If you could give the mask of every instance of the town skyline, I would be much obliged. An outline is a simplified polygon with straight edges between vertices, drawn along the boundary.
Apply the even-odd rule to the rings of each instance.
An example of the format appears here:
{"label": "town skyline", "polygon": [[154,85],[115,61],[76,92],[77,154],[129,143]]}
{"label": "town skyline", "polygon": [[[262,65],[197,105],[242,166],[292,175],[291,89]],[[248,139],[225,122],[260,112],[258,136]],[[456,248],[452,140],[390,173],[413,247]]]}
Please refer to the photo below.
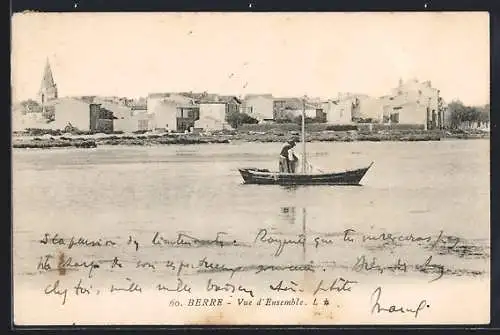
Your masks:
{"label": "town skyline", "polygon": [[[13,17],[12,79],[13,101],[36,99],[44,66],[48,58],[61,96],[97,95],[136,98],[157,92],[206,92],[225,95],[270,94],[277,97],[307,96],[323,98],[335,98],[338,93],[349,92],[377,97],[388,94],[400,81],[416,78],[422,81],[430,80],[447,102],[458,99],[466,104],[481,105],[489,103],[489,25],[487,13],[453,13],[344,14],[340,13],[302,14],[233,14],[225,13],[135,14],[18,14]],[[329,40],[318,33],[338,32],[343,23],[353,25],[360,21],[374,29],[362,32],[358,28]],[[422,29],[410,29],[410,23],[421,25]],[[242,28],[227,30],[227,25]],[[66,29],[70,24],[78,29]],[[399,26],[397,32],[389,28]],[[126,26],[127,34],[120,33]],[[34,41],[33,34],[40,35]]]}

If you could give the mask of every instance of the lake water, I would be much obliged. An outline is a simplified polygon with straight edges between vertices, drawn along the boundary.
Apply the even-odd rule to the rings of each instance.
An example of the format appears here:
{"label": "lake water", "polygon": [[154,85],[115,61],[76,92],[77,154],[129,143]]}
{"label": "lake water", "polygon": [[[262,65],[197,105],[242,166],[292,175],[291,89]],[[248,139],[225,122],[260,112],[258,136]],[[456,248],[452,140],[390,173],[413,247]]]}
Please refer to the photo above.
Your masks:
{"label": "lake water", "polygon": [[[100,147],[93,149],[13,150],[14,270],[18,283],[33,284],[38,260],[45,248],[36,242],[46,233],[68,236],[76,235],[94,238],[126,239],[131,234],[137,239],[150,240],[156,231],[171,238],[180,231],[202,238],[213,238],[217,232],[223,232],[232,239],[252,243],[259,229],[265,228],[280,234],[299,234],[305,231],[307,235],[340,232],[346,229],[368,232],[412,233],[416,235],[436,234],[440,231],[468,242],[469,247],[482,247],[478,257],[469,260],[462,255],[443,256],[440,260],[451,267],[489,272],[490,181],[488,140],[452,140],[435,142],[385,142],[307,143],[309,162],[323,170],[342,170],[374,164],[362,181],[363,186],[308,186],[293,188],[275,186],[243,185],[237,167],[277,168],[277,158],[281,143],[242,143],[205,145],[140,147]],[[263,246],[250,255],[239,251],[221,256],[221,252],[208,250],[203,253],[235,261],[244,258],[250,262],[265,258],[273,250]],[[280,262],[286,263],[295,260],[301,254],[289,248],[281,254]],[[308,240],[309,254],[301,256],[313,259],[328,259],[332,254],[319,255],[314,249],[313,242]],[[169,257],[187,257],[196,251],[176,249],[168,251]],[[354,251],[344,248],[335,251],[336,258],[345,258]],[[146,253],[153,257],[160,255],[160,251],[147,249]],[[98,255],[112,257],[112,253],[101,249]],[[92,250],[81,251],[81,255],[91,256]]]}
{"label": "lake water", "polygon": [[377,226],[392,230],[414,229],[419,230],[444,229],[452,234],[483,238],[489,237],[489,140],[417,142],[398,142],[308,143],[309,162],[322,169],[337,170],[366,166],[373,160],[374,164],[362,181],[363,187],[335,186],[314,186],[292,189],[275,186],[243,185],[237,167],[258,167],[276,169],[280,144],[261,144],[251,143],[220,145],[137,147],[100,147],[96,149],[13,150],[13,181],[14,231],[36,233],[47,231],[94,233],[104,232],[112,235],[117,229],[174,230],[180,229],[201,231],[218,229],[242,231],[268,223],[285,226],[293,223],[286,214],[287,208],[308,208],[310,213],[310,229]]}

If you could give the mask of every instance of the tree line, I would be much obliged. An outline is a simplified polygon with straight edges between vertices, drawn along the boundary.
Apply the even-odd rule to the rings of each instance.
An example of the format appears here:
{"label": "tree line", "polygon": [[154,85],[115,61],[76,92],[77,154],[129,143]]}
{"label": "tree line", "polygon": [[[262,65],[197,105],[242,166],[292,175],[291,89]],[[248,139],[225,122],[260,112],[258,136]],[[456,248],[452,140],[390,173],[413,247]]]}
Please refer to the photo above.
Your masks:
{"label": "tree line", "polygon": [[471,122],[486,123],[490,121],[490,105],[488,104],[481,106],[470,106],[464,105],[460,100],[456,100],[448,103],[448,113],[450,113],[450,122],[452,128],[456,128],[460,126],[463,122]]}

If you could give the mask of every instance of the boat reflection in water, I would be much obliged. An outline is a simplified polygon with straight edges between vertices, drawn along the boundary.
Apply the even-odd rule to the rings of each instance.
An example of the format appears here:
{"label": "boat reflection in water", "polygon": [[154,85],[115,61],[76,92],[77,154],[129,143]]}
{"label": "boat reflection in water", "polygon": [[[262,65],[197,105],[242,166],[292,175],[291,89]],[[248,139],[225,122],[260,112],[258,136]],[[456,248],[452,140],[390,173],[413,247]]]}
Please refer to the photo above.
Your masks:
{"label": "boat reflection in water", "polygon": [[306,238],[306,242],[303,246],[303,260],[306,261],[306,253],[307,237],[306,230],[307,212],[305,207],[301,208],[291,207],[281,207],[280,212],[280,216],[283,221],[294,226],[297,222],[297,215],[301,223],[301,232],[298,234],[302,234]]}
{"label": "boat reflection in water", "polygon": [[294,224],[296,223],[296,208],[294,207],[281,207],[281,211],[280,215],[283,220],[288,223],[293,225]]}

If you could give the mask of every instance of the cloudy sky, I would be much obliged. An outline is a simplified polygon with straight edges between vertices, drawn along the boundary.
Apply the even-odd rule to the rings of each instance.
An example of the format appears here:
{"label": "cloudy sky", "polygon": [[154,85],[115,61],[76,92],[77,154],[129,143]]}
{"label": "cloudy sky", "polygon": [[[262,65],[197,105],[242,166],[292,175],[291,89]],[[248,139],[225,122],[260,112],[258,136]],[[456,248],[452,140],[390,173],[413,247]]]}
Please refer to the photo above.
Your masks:
{"label": "cloudy sky", "polygon": [[144,96],[151,92],[184,91],[204,91],[235,94],[260,93],[272,93],[276,96],[298,96],[306,94],[311,96],[334,97],[340,92],[364,93],[375,96],[387,94],[400,78],[407,79],[415,77],[421,80],[430,80],[441,92],[446,102],[459,97],[466,104],[483,104],[489,102],[489,22],[488,13],[209,13],[46,13],[16,14],[12,19],[12,81],[14,101],[36,97],[46,59],[50,61],[60,95],[113,95],[135,97]]}

